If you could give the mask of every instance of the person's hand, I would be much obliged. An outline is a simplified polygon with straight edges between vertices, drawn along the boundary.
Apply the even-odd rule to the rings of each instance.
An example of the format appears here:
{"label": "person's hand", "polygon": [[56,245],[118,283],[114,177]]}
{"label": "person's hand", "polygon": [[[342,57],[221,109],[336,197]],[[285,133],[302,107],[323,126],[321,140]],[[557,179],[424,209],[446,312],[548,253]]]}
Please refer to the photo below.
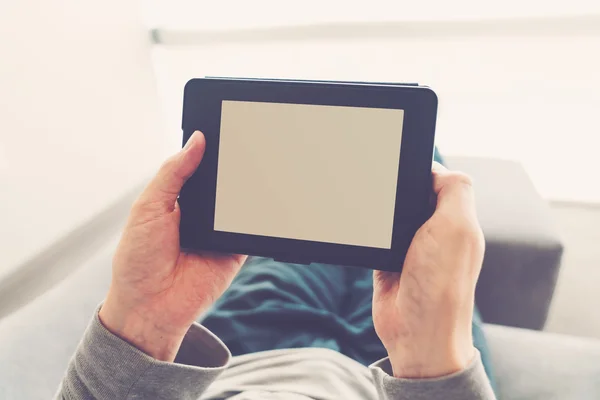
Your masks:
{"label": "person's hand", "polygon": [[107,329],[156,359],[173,362],[185,334],[194,321],[225,291],[245,260],[245,256],[237,255],[193,254],[180,251],[179,232],[180,213],[177,198],[184,183],[194,172],[202,160],[206,143],[202,133],[196,132],[188,141],[185,148],[165,162],[133,206],[127,223],[113,260],[113,275],[109,292],[99,314],[100,319]]}
{"label": "person's hand", "polygon": [[435,213],[417,232],[408,251],[401,273],[375,271],[374,280],[373,316],[376,330],[389,355],[394,376],[405,378],[428,378],[444,376],[464,369],[474,357],[471,328],[475,288],[482,264],[484,251],[484,239],[476,215],[471,180],[463,174],[449,171],[437,163],[433,170],[433,187],[438,199]]}

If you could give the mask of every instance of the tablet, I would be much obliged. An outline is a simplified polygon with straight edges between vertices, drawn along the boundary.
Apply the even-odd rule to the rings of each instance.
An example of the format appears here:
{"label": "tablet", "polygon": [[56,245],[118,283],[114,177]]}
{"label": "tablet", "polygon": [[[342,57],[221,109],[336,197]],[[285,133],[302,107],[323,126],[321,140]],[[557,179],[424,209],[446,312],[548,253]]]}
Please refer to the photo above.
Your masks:
{"label": "tablet", "polygon": [[430,88],[408,84],[217,78],[190,79],[184,90],[183,121],[183,146],[195,130],[201,130],[206,138],[206,151],[201,165],[183,187],[179,200],[181,211],[180,238],[182,248],[188,251],[211,251],[262,256],[288,262],[305,264],[320,263],[366,267],[399,272],[414,234],[431,214],[431,174],[437,106],[437,97]]}

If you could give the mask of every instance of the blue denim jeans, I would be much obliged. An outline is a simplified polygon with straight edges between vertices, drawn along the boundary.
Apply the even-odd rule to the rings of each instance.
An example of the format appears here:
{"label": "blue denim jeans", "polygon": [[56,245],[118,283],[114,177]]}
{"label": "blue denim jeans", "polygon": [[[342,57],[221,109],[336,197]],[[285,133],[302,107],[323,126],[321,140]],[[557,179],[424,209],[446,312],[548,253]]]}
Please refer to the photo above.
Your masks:
{"label": "blue denim jeans", "polygon": [[[368,365],[387,356],[386,352],[375,331],[372,318],[372,271],[364,268],[314,264],[309,266],[283,263],[264,258],[252,257],[247,262],[230,287],[203,318],[202,323],[224,341],[234,356],[275,349],[314,347],[327,348],[340,352],[364,365]],[[477,312],[473,324],[474,345],[481,353],[486,371],[493,383],[488,349]]]}

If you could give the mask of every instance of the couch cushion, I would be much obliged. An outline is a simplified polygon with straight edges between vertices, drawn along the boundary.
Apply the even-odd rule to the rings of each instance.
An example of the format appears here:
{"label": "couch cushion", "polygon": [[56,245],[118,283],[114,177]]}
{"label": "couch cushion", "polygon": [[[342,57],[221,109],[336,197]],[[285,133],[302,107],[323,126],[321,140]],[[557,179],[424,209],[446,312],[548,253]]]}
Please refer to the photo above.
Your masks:
{"label": "couch cushion", "polygon": [[490,347],[500,398],[514,400],[541,400],[600,399],[600,341],[557,334],[493,325],[486,325],[485,329]]}
{"label": "couch cushion", "polygon": [[444,157],[450,168],[464,171],[473,177],[478,216],[486,239],[486,254],[476,293],[477,303],[485,322],[534,329],[543,329],[556,283],[563,247],[546,201],[541,198],[523,167],[516,162],[492,159],[464,157]]}
{"label": "couch cushion", "polygon": [[0,399],[50,399],[55,392],[71,357],[95,309],[103,299],[109,286],[112,254],[116,246],[117,237],[110,242],[66,279],[59,284],[16,312],[0,320]]}

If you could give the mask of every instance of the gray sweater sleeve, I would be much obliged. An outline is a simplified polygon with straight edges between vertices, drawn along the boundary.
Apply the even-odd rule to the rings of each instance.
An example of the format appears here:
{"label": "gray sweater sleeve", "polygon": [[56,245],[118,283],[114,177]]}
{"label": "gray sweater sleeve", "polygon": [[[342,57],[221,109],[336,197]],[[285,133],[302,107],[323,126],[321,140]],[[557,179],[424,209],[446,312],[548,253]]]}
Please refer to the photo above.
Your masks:
{"label": "gray sweater sleeve", "polygon": [[197,399],[227,366],[231,357],[230,352],[222,342],[208,330],[197,324],[193,325],[187,333],[174,364],[156,360],[109,332],[101,323],[96,312],[81,341],[71,361],[55,399],[73,400],[88,399],[104,400],[129,399]]}
{"label": "gray sweater sleeve", "polygon": [[457,400],[495,400],[496,398],[483,366],[480,353],[476,350],[476,355],[466,369],[453,374],[437,378],[423,379],[401,379],[393,377],[391,365],[388,358],[378,361],[370,367],[379,396],[381,400],[427,400],[434,399]]}
{"label": "gray sweater sleeve", "polygon": [[[97,311],[71,361],[55,399],[72,400],[88,399],[92,400],[147,399],[184,399],[197,400],[208,387],[224,370],[230,362],[231,354],[222,342],[208,330],[196,323],[189,329],[174,363],[157,361],[111,333],[100,323]],[[495,400],[478,352],[469,367],[455,374],[435,379],[398,379],[393,377],[388,359],[382,360],[371,366],[375,386],[381,400],[425,399],[466,400]]]}

